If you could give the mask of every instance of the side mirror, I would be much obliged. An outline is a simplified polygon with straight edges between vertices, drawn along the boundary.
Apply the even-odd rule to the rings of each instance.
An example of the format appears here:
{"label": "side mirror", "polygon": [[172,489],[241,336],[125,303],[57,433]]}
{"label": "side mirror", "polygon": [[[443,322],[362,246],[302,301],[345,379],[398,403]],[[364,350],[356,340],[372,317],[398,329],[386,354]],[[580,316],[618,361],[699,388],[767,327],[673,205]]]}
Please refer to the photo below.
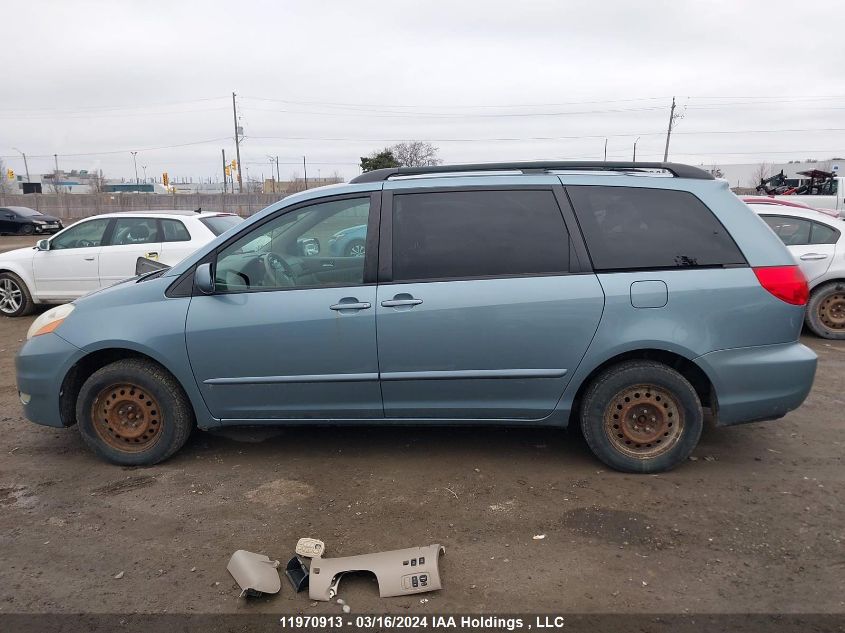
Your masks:
{"label": "side mirror", "polygon": [[210,262],[198,265],[194,274],[194,286],[203,294],[208,295],[213,294],[215,287],[214,280],[212,276]]}
{"label": "side mirror", "polygon": [[315,238],[299,238],[297,241],[297,245],[301,256],[306,257],[311,257],[319,255],[321,248],[319,239]]}
{"label": "side mirror", "polygon": [[40,251],[48,251],[50,248],[50,244],[49,240],[46,239],[42,239],[37,241],[36,245],[36,249]]}

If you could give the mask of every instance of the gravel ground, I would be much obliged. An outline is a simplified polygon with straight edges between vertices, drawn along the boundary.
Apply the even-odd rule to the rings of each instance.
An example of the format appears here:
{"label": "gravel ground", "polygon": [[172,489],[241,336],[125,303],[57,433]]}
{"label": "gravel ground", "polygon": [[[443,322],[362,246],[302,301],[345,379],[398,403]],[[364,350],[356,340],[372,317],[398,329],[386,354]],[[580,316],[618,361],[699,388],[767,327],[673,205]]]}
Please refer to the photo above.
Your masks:
{"label": "gravel ground", "polygon": [[[339,591],[355,613],[515,612],[716,613],[732,612],[845,613],[845,519],[843,482],[845,343],[803,338],[821,357],[815,388],[804,406],[781,421],[706,430],[692,460],[672,472],[650,477],[611,472],[593,457],[577,433],[545,429],[300,428],[274,431],[247,430],[219,435],[197,432],[177,456],[155,467],[129,470],[101,462],[85,449],[75,429],[51,429],[26,422],[17,399],[13,360],[32,318],[0,320],[0,613],[341,613],[338,604],[312,604],[305,594],[294,595],[286,581],[279,595],[245,602],[225,567],[235,549],[253,550],[286,561],[301,535],[325,539],[330,557],[441,542],[447,549],[441,563],[443,590],[417,597],[380,599],[373,578],[363,574],[344,578]],[[32,243],[32,239],[0,238],[0,250]]]}

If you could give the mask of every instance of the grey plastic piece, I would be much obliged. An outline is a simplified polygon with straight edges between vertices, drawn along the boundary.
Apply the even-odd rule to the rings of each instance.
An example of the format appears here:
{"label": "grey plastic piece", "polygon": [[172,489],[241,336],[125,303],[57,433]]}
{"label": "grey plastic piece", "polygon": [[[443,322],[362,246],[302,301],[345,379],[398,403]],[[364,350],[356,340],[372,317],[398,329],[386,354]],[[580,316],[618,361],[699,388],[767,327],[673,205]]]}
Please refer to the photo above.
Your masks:
{"label": "grey plastic piece", "polygon": [[281,587],[281,581],[277,568],[281,562],[271,560],[265,555],[258,554],[243,550],[238,550],[231,556],[227,569],[242,589],[241,596],[257,596],[263,594],[271,594],[278,593]]}
{"label": "grey plastic piece", "polygon": [[440,544],[434,544],[424,547],[420,547],[339,558],[316,558],[312,560],[309,578],[309,597],[313,600],[328,601],[335,597],[340,579],[344,573],[356,571],[369,571],[375,575],[378,583],[380,597],[387,597],[420,593],[442,589],[439,573],[439,556],[446,551]]}

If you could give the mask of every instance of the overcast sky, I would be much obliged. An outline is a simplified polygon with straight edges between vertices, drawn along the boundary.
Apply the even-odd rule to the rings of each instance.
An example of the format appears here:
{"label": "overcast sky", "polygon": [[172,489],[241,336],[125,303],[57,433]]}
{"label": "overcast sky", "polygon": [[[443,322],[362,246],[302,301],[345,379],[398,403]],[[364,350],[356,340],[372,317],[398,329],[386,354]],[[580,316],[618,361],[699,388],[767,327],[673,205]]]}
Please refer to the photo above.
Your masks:
{"label": "overcast sky", "polygon": [[103,169],[107,177],[134,177],[131,150],[138,150],[138,172],[198,178],[220,177],[222,149],[234,157],[231,92],[236,92],[245,137],[240,153],[251,178],[269,177],[269,155],[279,156],[282,179],[302,174],[301,157],[307,155],[309,174],[355,176],[360,156],[403,139],[433,140],[446,162],[547,159],[602,159],[606,137],[608,159],[630,159],[637,136],[639,160],[662,160],[670,101],[676,95],[681,118],[671,144],[670,159],[697,165],[845,156],[845,39],[835,4],[813,10],[797,1],[678,0],[674,2],[595,0],[589,2],[468,0],[291,2],[154,0],[64,1],[5,1],[1,9],[3,65],[0,75],[0,157],[22,174],[25,166],[13,147],[28,153],[31,173],[50,172],[56,152],[61,169]]}

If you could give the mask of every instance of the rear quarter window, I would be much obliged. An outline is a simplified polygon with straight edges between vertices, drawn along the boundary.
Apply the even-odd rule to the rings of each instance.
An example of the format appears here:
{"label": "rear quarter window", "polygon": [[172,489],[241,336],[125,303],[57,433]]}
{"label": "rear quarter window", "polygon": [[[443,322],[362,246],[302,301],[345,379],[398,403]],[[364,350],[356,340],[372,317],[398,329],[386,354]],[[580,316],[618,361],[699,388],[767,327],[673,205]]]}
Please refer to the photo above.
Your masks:
{"label": "rear quarter window", "polygon": [[216,216],[200,218],[199,219],[215,236],[219,236],[230,228],[242,222],[244,220],[240,216],[234,215],[222,215]]}
{"label": "rear quarter window", "polygon": [[703,202],[689,192],[662,189],[595,186],[566,186],[589,251],[595,270],[618,270],[712,267],[747,264],[744,257],[729,233]]}

